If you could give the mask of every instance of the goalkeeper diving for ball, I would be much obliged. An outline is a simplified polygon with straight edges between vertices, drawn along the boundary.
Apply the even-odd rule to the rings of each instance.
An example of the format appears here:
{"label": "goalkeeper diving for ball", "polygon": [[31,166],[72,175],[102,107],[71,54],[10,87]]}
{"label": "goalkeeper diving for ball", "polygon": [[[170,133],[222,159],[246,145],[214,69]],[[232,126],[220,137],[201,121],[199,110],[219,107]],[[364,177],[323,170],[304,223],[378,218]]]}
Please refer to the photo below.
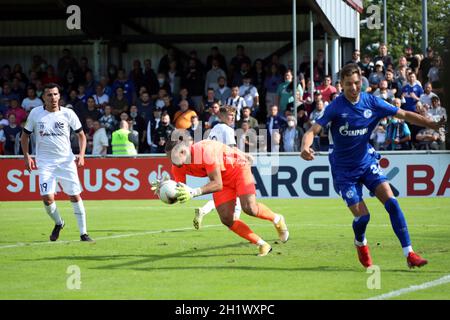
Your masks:
{"label": "goalkeeper diving for ball", "polygon": [[[256,190],[249,159],[245,153],[229,147],[222,143],[211,140],[204,140],[194,144],[180,140],[167,142],[165,150],[172,163],[172,175],[174,180],[179,183],[176,196],[179,203],[184,203],[192,198],[202,195],[212,193],[215,205],[222,223],[239,236],[258,246],[259,250],[258,256],[265,256],[272,250],[271,246],[251,230],[247,224],[239,219],[234,219],[234,214],[236,203],[236,199],[240,199],[242,211],[249,215],[257,218],[272,221],[282,243],[288,241],[289,233],[284,217],[273,212],[263,204],[256,202]],[[186,175],[198,177],[208,177],[210,181],[202,187],[193,189],[186,185]],[[152,182],[152,189],[158,194],[161,181]]]}

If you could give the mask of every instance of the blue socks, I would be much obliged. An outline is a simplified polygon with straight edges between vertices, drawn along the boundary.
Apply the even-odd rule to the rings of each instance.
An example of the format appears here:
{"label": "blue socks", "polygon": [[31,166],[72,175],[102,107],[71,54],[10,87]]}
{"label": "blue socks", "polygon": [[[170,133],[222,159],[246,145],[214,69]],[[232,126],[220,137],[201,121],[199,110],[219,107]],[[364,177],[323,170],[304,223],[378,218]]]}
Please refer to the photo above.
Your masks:
{"label": "blue socks", "polygon": [[410,247],[411,243],[407,226],[405,218],[403,213],[396,198],[390,198],[385,204],[385,208],[388,212],[390,216],[391,225],[395,233],[400,241],[402,248]]}
{"label": "blue socks", "polygon": [[365,239],[365,233],[367,225],[370,219],[370,214],[368,214],[363,216],[357,217],[355,217],[352,225],[354,232],[355,236],[355,240],[359,242],[359,243],[363,243]]}

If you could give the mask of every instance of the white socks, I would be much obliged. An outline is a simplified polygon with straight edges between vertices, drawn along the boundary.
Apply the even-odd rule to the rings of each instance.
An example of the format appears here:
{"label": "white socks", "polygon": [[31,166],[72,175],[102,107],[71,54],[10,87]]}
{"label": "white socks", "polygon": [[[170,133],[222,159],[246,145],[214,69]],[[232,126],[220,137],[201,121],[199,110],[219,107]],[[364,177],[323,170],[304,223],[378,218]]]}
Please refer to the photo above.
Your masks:
{"label": "white socks", "polygon": [[63,223],[63,221],[60,216],[57,209],[55,201],[48,206],[44,204],[45,209],[47,213],[55,223],[57,225],[62,225]]}
{"label": "white socks", "polygon": [[275,217],[273,221],[274,224],[278,224],[280,222],[281,216],[279,214],[275,214],[274,213]]}
{"label": "white socks", "polygon": [[258,246],[260,246],[266,244],[266,243],[263,239],[259,239],[257,243],[255,244]]}
{"label": "white socks", "polygon": [[240,200],[238,197],[236,200],[236,203],[234,211],[234,220],[236,220],[240,218],[242,208],[241,207]]}
{"label": "white socks", "polygon": [[205,215],[209,213],[210,212],[215,209],[215,205],[213,200],[209,200],[202,208],[203,215]]}
{"label": "white socks", "polygon": [[80,233],[80,235],[87,234],[86,219],[86,215],[84,205],[82,199],[81,201],[81,198],[79,202],[71,202],[72,205],[74,210],[75,216],[76,217]]}
{"label": "white socks", "polygon": [[368,239],[364,238],[363,242],[360,242],[355,239],[354,241],[355,245],[360,247],[363,246],[367,245],[367,240]]}
{"label": "white socks", "polygon": [[409,252],[413,252],[412,246],[410,246],[402,248],[404,256],[407,257],[408,257]]}

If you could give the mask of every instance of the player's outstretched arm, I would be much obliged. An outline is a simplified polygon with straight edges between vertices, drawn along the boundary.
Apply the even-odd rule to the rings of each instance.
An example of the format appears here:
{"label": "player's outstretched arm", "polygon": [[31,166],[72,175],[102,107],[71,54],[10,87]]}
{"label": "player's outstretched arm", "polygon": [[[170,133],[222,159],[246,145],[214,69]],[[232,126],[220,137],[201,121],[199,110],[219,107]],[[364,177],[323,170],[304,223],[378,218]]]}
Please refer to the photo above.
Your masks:
{"label": "player's outstretched arm", "polygon": [[177,200],[181,203],[183,203],[191,199],[191,198],[206,194],[217,192],[222,190],[223,186],[220,168],[217,167],[211,172],[208,175],[210,182],[203,186],[204,187],[194,189],[180,182],[179,185],[176,189],[177,191]]}
{"label": "player's outstretched arm", "polygon": [[81,129],[81,131],[77,133],[77,134],[79,145],[80,150],[76,162],[77,160],[77,166],[79,167],[83,167],[84,165],[84,159],[86,147],[87,142],[86,137],[83,131]]}
{"label": "player's outstretched arm", "polygon": [[34,161],[31,157],[29,153],[29,135],[27,132],[23,131],[21,137],[21,146],[24,156],[26,170],[29,172],[36,169],[36,166]]}
{"label": "player's outstretched arm", "polygon": [[432,120],[414,112],[404,111],[406,110],[400,109],[397,112],[396,117],[397,117],[404,120],[408,122],[419,126],[426,127],[430,128],[438,132],[440,128],[445,126],[446,120],[443,116],[440,121],[436,122]]}
{"label": "player's outstretched arm", "polygon": [[300,156],[305,160],[309,161],[314,159],[314,150],[310,148],[313,143],[314,137],[319,134],[322,128],[319,124],[315,123],[304,135],[302,141],[301,152]]}

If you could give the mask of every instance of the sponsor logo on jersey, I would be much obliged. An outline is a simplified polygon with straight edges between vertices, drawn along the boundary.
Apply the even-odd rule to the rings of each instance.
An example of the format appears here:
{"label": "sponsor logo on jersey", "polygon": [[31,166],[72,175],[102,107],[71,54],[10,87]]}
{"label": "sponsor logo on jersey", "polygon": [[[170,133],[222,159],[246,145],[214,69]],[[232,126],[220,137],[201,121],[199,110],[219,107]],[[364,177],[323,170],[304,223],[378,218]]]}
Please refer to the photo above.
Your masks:
{"label": "sponsor logo on jersey", "polygon": [[339,129],[339,133],[343,136],[360,136],[364,135],[368,133],[368,128],[357,129],[353,130],[349,130],[349,126],[348,121],[345,125],[340,127]]}
{"label": "sponsor logo on jersey", "polygon": [[54,126],[56,130],[57,129],[64,129],[64,123],[62,122],[55,122]]}
{"label": "sponsor logo on jersey", "polygon": [[350,199],[354,197],[354,192],[352,190],[348,190],[350,191],[347,191],[346,196],[349,200]]}

